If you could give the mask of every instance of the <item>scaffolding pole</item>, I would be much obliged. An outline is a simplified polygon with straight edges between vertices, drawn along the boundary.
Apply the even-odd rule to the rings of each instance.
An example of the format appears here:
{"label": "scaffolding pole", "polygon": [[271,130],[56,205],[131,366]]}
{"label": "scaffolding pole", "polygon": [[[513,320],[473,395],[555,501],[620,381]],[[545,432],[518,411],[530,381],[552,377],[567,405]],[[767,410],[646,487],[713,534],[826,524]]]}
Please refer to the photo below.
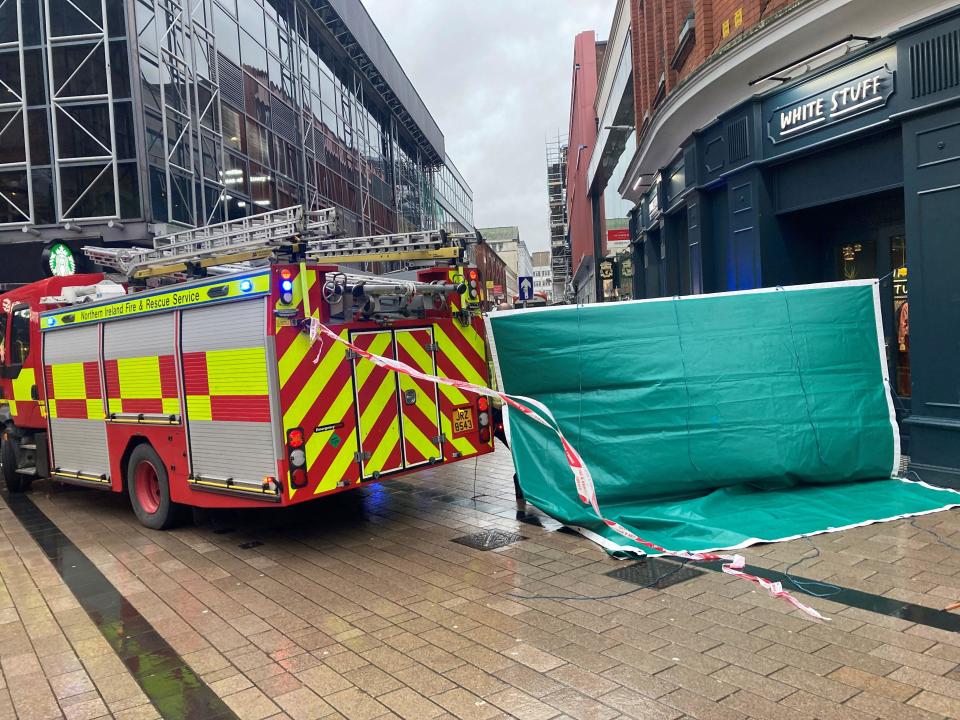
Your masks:
{"label": "scaffolding pole", "polygon": [[550,233],[551,265],[553,276],[553,284],[554,298],[564,298],[571,282],[571,256],[568,238],[567,192],[567,138],[558,133],[555,139],[550,139],[546,143],[548,206],[548,221]]}

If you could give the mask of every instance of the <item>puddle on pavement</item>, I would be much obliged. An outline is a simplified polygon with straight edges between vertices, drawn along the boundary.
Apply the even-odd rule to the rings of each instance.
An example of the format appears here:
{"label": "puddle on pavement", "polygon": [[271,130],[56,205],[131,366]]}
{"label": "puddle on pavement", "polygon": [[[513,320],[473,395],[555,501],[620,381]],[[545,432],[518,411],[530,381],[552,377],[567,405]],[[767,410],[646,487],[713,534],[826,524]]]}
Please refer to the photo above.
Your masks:
{"label": "puddle on pavement", "polygon": [[136,609],[122,595],[69,538],[25,495],[6,495],[5,499],[11,510],[46,555],[83,608],[163,718],[203,718],[211,720],[234,720],[238,717],[189,667],[177,653]]}

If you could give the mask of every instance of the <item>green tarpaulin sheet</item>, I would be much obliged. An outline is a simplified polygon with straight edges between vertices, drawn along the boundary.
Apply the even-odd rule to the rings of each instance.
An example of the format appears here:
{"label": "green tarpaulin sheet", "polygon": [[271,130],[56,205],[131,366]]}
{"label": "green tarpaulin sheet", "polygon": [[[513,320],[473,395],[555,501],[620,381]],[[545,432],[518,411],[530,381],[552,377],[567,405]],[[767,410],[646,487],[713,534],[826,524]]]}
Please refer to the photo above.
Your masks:
{"label": "green tarpaulin sheet", "polygon": [[[700,551],[741,547],[945,509],[960,503],[960,494],[892,477],[899,463],[899,438],[887,382],[876,282],[866,281],[581,306],[571,306],[491,313],[488,322],[500,388],[510,394],[527,396],[545,404],[590,470],[603,516],[670,550]],[[578,497],[571,472],[556,434],[514,410],[507,413],[507,431],[521,487],[528,501],[563,523],[577,527],[612,551],[635,546],[606,525]]]}

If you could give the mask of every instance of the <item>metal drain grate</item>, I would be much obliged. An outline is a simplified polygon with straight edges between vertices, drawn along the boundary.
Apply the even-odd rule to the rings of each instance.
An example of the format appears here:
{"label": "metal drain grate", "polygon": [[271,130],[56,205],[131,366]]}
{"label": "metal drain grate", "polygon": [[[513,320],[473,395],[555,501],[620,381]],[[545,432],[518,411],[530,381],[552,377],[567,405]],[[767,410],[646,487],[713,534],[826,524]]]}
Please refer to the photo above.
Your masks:
{"label": "metal drain grate", "polygon": [[527,538],[517,533],[507,532],[499,530],[488,530],[481,532],[467,535],[453,539],[454,542],[479,550],[491,550],[506,546]]}
{"label": "metal drain grate", "polygon": [[607,576],[640,586],[648,586],[655,589],[662,589],[676,585],[704,574],[703,570],[693,568],[688,565],[682,566],[675,562],[654,558],[647,558],[634,564],[616,569],[606,574]]}

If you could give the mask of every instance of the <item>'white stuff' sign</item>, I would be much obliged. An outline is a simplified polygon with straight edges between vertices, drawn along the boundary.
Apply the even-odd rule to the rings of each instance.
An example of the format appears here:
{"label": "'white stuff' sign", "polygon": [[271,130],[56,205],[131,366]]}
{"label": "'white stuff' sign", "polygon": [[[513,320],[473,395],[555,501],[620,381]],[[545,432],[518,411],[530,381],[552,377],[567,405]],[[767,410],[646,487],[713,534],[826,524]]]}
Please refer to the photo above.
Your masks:
{"label": "'white stuff' sign", "polygon": [[805,98],[774,109],[769,120],[769,138],[775,143],[788,140],[800,135],[841,122],[851,117],[885,106],[893,93],[895,72],[883,66]]}

